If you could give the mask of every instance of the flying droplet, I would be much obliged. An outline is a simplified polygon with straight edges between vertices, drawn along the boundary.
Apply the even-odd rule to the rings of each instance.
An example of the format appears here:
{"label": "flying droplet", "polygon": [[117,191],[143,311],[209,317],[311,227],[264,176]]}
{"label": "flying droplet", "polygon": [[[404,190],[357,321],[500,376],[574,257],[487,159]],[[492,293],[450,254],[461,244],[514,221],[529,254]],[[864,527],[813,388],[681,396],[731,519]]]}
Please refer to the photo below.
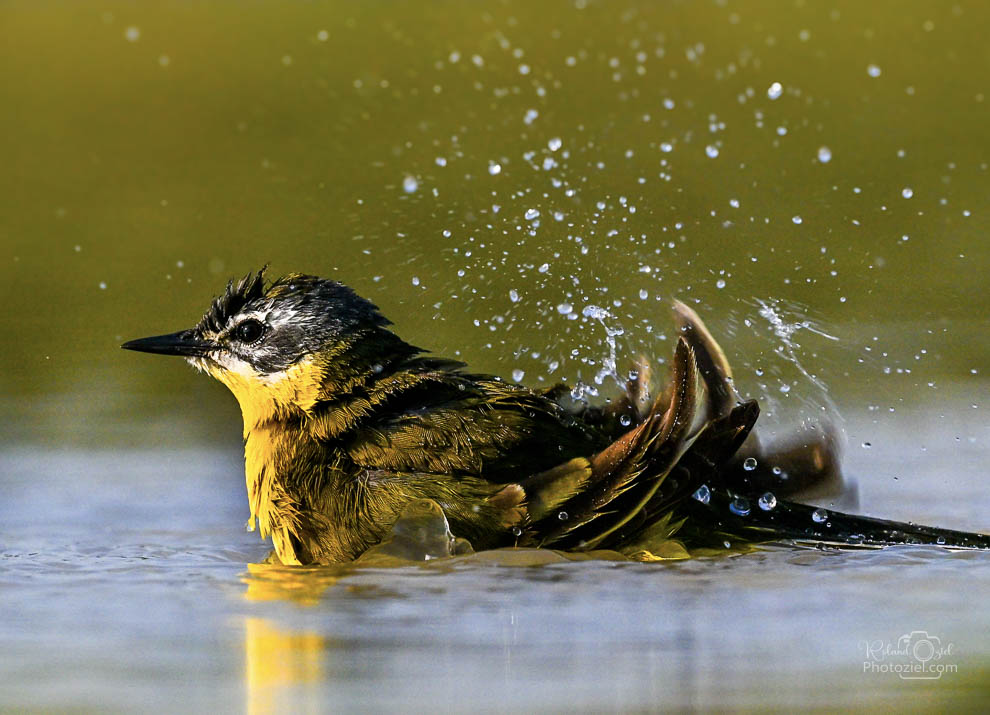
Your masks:
{"label": "flying droplet", "polygon": [[746,498],[737,495],[730,504],[729,507],[730,511],[735,514],[741,516],[745,516],[749,514],[751,509],[749,502]]}
{"label": "flying droplet", "polygon": [[825,146],[821,146],[818,150],[817,158],[820,163],[828,163],[832,157],[832,153],[829,147]]}
{"label": "flying droplet", "polygon": [[692,497],[703,504],[708,504],[710,500],[711,494],[709,489],[706,485],[702,485],[693,493]]}
{"label": "flying droplet", "polygon": [[558,519],[561,521],[566,521],[569,517],[568,513],[565,511],[560,511],[558,514]]}
{"label": "flying droplet", "polygon": [[758,463],[756,458],[752,457],[749,457],[744,460],[743,465],[744,470],[748,471],[752,471],[756,469]]}
{"label": "flying droplet", "polygon": [[403,181],[403,190],[407,193],[412,193],[416,192],[419,186],[418,180],[412,176],[406,176]]}
{"label": "flying droplet", "polygon": [[782,96],[783,88],[780,82],[773,82],[770,86],[767,91],[767,95],[770,100],[775,100]]}
{"label": "flying droplet", "polygon": [[758,505],[762,511],[771,511],[776,507],[777,501],[775,495],[771,492],[766,492],[758,499]]}
{"label": "flying droplet", "polygon": [[826,521],[828,517],[828,513],[825,509],[821,508],[816,508],[812,513],[812,520],[818,523],[822,523]]}

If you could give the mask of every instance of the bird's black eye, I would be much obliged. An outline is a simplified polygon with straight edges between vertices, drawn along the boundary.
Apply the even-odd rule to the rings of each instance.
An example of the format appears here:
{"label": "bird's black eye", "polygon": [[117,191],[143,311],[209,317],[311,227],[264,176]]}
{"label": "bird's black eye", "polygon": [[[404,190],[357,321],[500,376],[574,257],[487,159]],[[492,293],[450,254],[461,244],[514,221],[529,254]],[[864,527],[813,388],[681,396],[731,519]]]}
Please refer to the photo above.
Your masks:
{"label": "bird's black eye", "polygon": [[262,323],[255,319],[247,319],[236,326],[233,331],[233,336],[239,341],[246,344],[250,344],[255,342],[260,339],[264,332],[264,327]]}

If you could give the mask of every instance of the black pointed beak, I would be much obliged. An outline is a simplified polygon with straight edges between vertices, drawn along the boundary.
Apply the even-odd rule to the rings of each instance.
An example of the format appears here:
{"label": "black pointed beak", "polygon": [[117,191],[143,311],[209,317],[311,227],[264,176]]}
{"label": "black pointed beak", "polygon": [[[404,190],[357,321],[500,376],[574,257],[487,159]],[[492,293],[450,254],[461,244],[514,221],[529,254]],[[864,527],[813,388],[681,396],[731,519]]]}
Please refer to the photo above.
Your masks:
{"label": "black pointed beak", "polygon": [[197,338],[192,330],[186,330],[175,333],[132,340],[120,346],[124,349],[166,355],[175,355],[189,357],[202,357],[216,349],[216,345]]}

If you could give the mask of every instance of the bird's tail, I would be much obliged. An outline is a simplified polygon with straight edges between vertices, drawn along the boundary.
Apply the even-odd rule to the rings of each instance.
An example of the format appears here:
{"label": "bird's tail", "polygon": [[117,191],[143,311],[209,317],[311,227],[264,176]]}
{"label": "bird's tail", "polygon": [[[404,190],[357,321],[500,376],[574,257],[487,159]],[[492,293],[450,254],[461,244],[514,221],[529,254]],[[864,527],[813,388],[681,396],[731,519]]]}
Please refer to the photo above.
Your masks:
{"label": "bird's tail", "polygon": [[[898,544],[929,544],[960,548],[990,548],[990,536],[842,513],[789,500],[851,495],[839,469],[837,438],[827,426],[785,437],[773,443],[761,442],[751,430],[758,411],[755,403],[743,403],[735,388],[730,365],[720,347],[694,311],[677,301],[673,308],[680,334],[690,347],[707,401],[706,410],[712,421],[682,457],[666,482],[652,497],[638,520],[608,541],[617,548],[648,551],[672,538],[689,549],[712,547],[723,550],[726,543],[738,549],[752,543],[782,541],[872,548]],[[729,439],[726,430],[731,427],[741,428]]]}
{"label": "bird's tail", "polygon": [[685,527],[677,536],[689,546],[725,546],[718,540],[753,542],[787,542],[820,545],[872,548],[901,544],[938,545],[953,548],[969,548],[990,549],[990,535],[966,532],[850,514],[823,508],[776,499],[772,493],[750,497],[744,496],[724,487],[712,486],[682,505],[678,516],[686,518]]}

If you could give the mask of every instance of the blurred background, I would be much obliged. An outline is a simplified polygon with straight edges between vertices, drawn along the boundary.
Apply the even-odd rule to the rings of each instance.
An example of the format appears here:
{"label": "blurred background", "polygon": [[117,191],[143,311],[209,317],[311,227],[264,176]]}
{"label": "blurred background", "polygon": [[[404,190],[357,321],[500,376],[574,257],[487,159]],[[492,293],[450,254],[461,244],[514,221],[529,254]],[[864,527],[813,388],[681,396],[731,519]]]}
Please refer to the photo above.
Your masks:
{"label": "blurred background", "polygon": [[[968,599],[990,585],[986,555],[919,548],[867,554],[780,552],[667,567],[599,562],[523,569],[468,562],[435,570],[285,571],[259,566],[269,547],[241,528],[246,517],[239,409],[226,389],[177,360],[123,352],[122,341],[191,327],[229,280],[270,263],[270,276],[299,271],[342,280],[379,305],[405,340],[527,385],[566,381],[592,400],[607,400],[637,354],[665,361],[674,348],[669,305],[677,297],[696,309],[729,355],[740,391],[761,401],[761,428],[775,433],[826,420],[845,434],[845,471],[859,479],[862,512],[962,529],[989,529],[990,321],[990,167],[990,6],[983,2],[808,0],[384,2],[8,0],[0,5],[0,456],[1,708],[317,710],[324,707],[431,709],[614,710],[900,706],[911,709],[986,702],[989,615]],[[958,677],[915,684],[863,673],[866,645],[922,630],[953,644]]]}
{"label": "blurred background", "polygon": [[988,147],[986,8],[980,3],[747,2],[593,3],[254,3],[6,2],[0,27],[0,207],[5,349],[2,353],[3,441],[55,445],[103,441],[238,444],[237,406],[224,390],[180,363],[120,352],[120,341],[191,326],[229,279],[270,262],[273,275],[297,270],[340,279],[377,303],[408,341],[530,385],[563,380],[594,385],[616,334],[618,372],[638,353],[664,358],[671,351],[669,307],[672,296],[692,303],[731,356],[742,390],[764,401],[765,412],[807,411],[826,402],[870,402],[882,412],[906,402],[921,408],[955,383],[973,396],[986,391],[990,250],[987,239]]}

